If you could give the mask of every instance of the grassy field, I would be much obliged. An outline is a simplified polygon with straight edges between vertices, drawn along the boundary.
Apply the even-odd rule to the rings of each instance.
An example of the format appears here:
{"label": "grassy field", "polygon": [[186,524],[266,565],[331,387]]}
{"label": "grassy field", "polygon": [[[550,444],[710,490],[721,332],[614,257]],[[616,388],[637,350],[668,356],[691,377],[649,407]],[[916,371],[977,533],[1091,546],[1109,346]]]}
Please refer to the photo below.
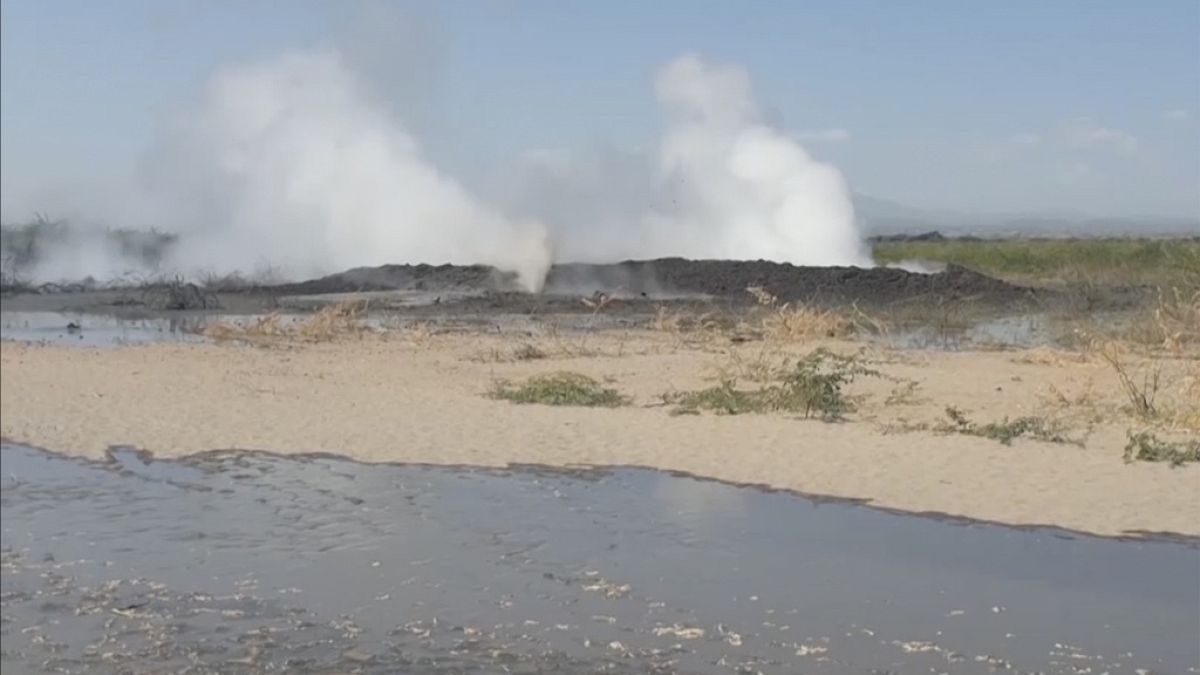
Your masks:
{"label": "grassy field", "polygon": [[1200,238],[1184,239],[1007,239],[997,240],[951,239],[932,241],[884,241],[874,244],[874,257],[879,264],[886,264],[909,260],[928,260],[957,264],[991,276],[1024,283],[1051,283],[1082,282],[1108,284],[1141,284],[1180,288],[1200,288]]}

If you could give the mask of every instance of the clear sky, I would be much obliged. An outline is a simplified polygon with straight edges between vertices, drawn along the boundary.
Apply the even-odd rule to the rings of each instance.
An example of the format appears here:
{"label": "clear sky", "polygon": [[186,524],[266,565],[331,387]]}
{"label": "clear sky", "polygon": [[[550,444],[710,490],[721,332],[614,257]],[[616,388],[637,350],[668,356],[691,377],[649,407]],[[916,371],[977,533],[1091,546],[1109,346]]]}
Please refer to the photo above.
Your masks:
{"label": "clear sky", "polygon": [[54,200],[67,193],[102,194],[113,177],[130,173],[172,111],[183,109],[215,67],[323,46],[336,46],[419,136],[436,162],[469,184],[500,172],[527,153],[604,147],[637,148],[653,142],[661,121],[651,83],[656,68],[687,51],[745,67],[768,120],[798,135],[813,154],[840,167],[855,191],[920,207],[999,212],[1066,211],[1105,215],[1152,214],[1200,217],[1200,0],[1097,0],[752,2],[666,1],[659,2],[459,1],[426,4],[336,1],[3,0],[0,9],[0,192],[6,218],[34,208],[54,213]]}

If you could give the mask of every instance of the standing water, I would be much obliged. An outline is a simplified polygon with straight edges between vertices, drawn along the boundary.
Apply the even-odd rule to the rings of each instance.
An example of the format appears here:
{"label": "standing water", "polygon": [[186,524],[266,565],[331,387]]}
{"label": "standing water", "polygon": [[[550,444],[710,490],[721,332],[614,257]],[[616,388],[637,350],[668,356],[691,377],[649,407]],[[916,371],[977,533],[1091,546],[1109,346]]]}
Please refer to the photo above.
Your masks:
{"label": "standing water", "polygon": [[331,457],[286,458],[258,453],[220,452],[181,461],[154,461],[131,451],[115,451],[109,463],[86,463],[12,444],[2,448],[2,672],[236,673],[240,672],[791,673],[1195,673],[1200,659],[1200,553],[1192,542],[1107,540],[1046,529],[1021,529],[912,516],[642,470],[568,472],[537,469],[492,470],[361,464]]}

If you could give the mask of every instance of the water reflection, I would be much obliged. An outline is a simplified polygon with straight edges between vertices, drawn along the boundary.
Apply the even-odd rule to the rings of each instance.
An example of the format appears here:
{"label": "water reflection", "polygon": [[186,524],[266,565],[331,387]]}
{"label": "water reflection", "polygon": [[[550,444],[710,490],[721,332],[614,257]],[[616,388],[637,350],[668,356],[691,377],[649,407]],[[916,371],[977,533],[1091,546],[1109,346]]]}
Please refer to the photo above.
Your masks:
{"label": "water reflection", "polygon": [[119,452],[110,464],[87,464],[8,444],[2,449],[3,669],[106,672],[396,672],[759,672],[1081,672],[1186,672],[1198,663],[1200,552],[1184,544],[1123,542],[991,526],[955,524],[638,470],[580,473],[540,470],[489,471],[406,466],[370,466],[332,458],[287,459],[260,454],[218,453],[183,462],[149,461],[133,452]]}
{"label": "water reflection", "polygon": [[5,312],[0,313],[0,338],[38,343],[92,347],[159,342],[199,341],[203,339],[200,334],[210,322],[224,319],[219,316],[200,314],[161,315],[150,317],[123,317],[95,314],[48,312]]}

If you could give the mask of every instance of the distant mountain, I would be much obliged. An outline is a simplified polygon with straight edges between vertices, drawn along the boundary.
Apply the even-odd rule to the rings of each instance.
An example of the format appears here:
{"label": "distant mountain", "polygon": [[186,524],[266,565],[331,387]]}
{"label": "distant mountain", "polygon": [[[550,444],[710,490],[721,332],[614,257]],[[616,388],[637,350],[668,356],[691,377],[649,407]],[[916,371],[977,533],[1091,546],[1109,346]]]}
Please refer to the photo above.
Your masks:
{"label": "distant mountain", "polygon": [[916,233],[937,230],[949,236],[971,235],[996,237],[1017,235],[1036,236],[1200,236],[1200,218],[1170,217],[1146,215],[1100,217],[1083,212],[1065,211],[997,213],[976,213],[915,207],[889,200],[856,193],[852,196],[859,224],[867,236]]}

